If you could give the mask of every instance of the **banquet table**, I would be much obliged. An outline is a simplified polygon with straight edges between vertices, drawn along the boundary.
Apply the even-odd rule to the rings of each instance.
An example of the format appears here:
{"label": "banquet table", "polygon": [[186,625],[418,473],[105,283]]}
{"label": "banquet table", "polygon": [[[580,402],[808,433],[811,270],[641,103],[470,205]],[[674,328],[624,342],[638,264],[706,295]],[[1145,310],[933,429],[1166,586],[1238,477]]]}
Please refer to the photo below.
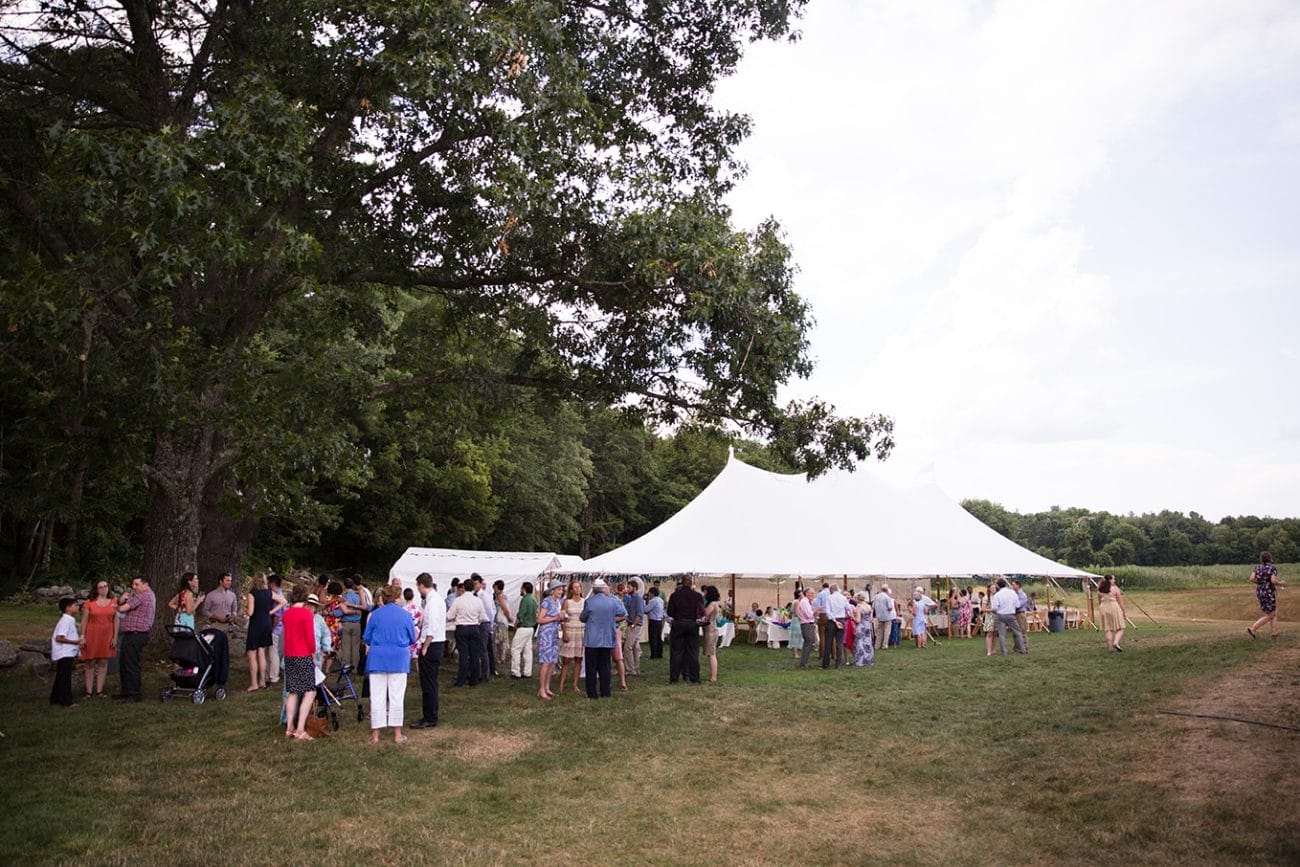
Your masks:
{"label": "banquet table", "polygon": [[[725,624],[718,628],[718,646],[724,648],[730,646],[734,640],[736,633],[735,625],[732,621]],[[666,620],[664,624],[662,636],[665,641],[670,637],[671,629],[671,622]],[[700,635],[703,635],[704,627],[699,627]]]}
{"label": "banquet table", "polygon": [[766,629],[766,640],[769,648],[779,648],[782,642],[788,642],[789,638],[789,627],[776,622],[765,621]]}

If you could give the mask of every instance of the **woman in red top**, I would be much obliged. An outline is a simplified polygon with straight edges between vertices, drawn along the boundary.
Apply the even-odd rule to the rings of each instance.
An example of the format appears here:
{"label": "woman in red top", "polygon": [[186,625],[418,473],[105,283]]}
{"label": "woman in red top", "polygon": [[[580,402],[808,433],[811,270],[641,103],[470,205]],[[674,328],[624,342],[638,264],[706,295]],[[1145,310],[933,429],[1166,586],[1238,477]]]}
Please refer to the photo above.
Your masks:
{"label": "woman in red top", "polygon": [[108,662],[116,653],[118,619],[116,615],[117,603],[109,594],[109,587],[106,581],[101,580],[96,583],[92,596],[84,605],[81,632],[85,639],[79,658],[85,662],[85,694],[103,696]]}
{"label": "woman in red top", "polygon": [[291,593],[291,605],[283,614],[283,647],[285,656],[283,672],[286,692],[286,736],[301,740],[312,740],[305,730],[305,724],[314,704],[316,687],[313,655],[316,649],[314,621],[314,610],[308,607],[309,597],[307,587],[296,584]]}

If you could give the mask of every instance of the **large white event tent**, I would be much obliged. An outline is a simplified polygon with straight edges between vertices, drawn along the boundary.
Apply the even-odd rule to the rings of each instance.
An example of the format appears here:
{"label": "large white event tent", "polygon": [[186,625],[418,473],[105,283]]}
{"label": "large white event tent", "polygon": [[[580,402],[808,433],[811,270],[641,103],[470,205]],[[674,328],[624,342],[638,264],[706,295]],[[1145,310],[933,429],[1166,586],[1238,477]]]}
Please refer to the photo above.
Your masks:
{"label": "large white event tent", "polygon": [[499,579],[504,581],[507,598],[513,600],[518,597],[520,585],[525,581],[531,581],[537,586],[539,576],[567,567],[578,568],[583,561],[578,557],[548,553],[482,551],[453,549],[409,547],[390,569],[389,579],[398,578],[404,587],[414,588],[417,576],[426,572],[432,576],[439,591],[445,594],[453,578],[463,579],[476,572],[486,579],[489,585]]}
{"label": "large white event tent", "polygon": [[920,578],[1019,575],[1079,578],[1088,574],[1052,561],[1018,545],[989,528],[932,485],[908,489],[896,487],[864,469],[831,472],[808,483],[804,475],[775,474],[746,464],[731,456],[721,473],[690,503],[664,523],[638,539],[567,570],[586,574],[651,575],[693,574],[736,577],[823,576]]}

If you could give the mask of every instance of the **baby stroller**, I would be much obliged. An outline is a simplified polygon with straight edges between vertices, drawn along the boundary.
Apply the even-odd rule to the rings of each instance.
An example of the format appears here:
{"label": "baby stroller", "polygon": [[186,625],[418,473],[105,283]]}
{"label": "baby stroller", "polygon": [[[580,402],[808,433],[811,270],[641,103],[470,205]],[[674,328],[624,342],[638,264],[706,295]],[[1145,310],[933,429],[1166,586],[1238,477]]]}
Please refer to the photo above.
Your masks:
{"label": "baby stroller", "polygon": [[356,718],[359,723],[364,719],[364,707],[354,687],[351,676],[352,670],[350,666],[344,665],[338,670],[332,690],[328,683],[322,681],[317,687],[318,700],[315,712],[318,717],[328,719],[330,727],[336,732],[339,728],[339,713],[345,701],[356,702]]}
{"label": "baby stroller", "polygon": [[189,626],[170,624],[165,629],[174,641],[168,657],[179,667],[169,674],[174,685],[163,690],[160,698],[168,702],[176,695],[189,695],[194,704],[202,704],[210,691],[215,685],[214,697],[219,701],[224,700],[227,694],[225,687],[229,668],[228,639],[224,632],[210,628],[197,634]]}

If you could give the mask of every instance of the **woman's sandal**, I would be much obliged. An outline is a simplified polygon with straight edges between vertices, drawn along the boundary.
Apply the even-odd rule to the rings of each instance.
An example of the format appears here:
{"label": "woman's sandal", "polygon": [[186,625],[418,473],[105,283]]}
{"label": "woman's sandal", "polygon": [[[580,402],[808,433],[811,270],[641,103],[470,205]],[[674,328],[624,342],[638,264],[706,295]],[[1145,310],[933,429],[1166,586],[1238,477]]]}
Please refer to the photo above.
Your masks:
{"label": "woman's sandal", "polygon": [[1257,634],[1253,630],[1253,629],[1248,627],[1246,630],[1252,639],[1257,639]]}

